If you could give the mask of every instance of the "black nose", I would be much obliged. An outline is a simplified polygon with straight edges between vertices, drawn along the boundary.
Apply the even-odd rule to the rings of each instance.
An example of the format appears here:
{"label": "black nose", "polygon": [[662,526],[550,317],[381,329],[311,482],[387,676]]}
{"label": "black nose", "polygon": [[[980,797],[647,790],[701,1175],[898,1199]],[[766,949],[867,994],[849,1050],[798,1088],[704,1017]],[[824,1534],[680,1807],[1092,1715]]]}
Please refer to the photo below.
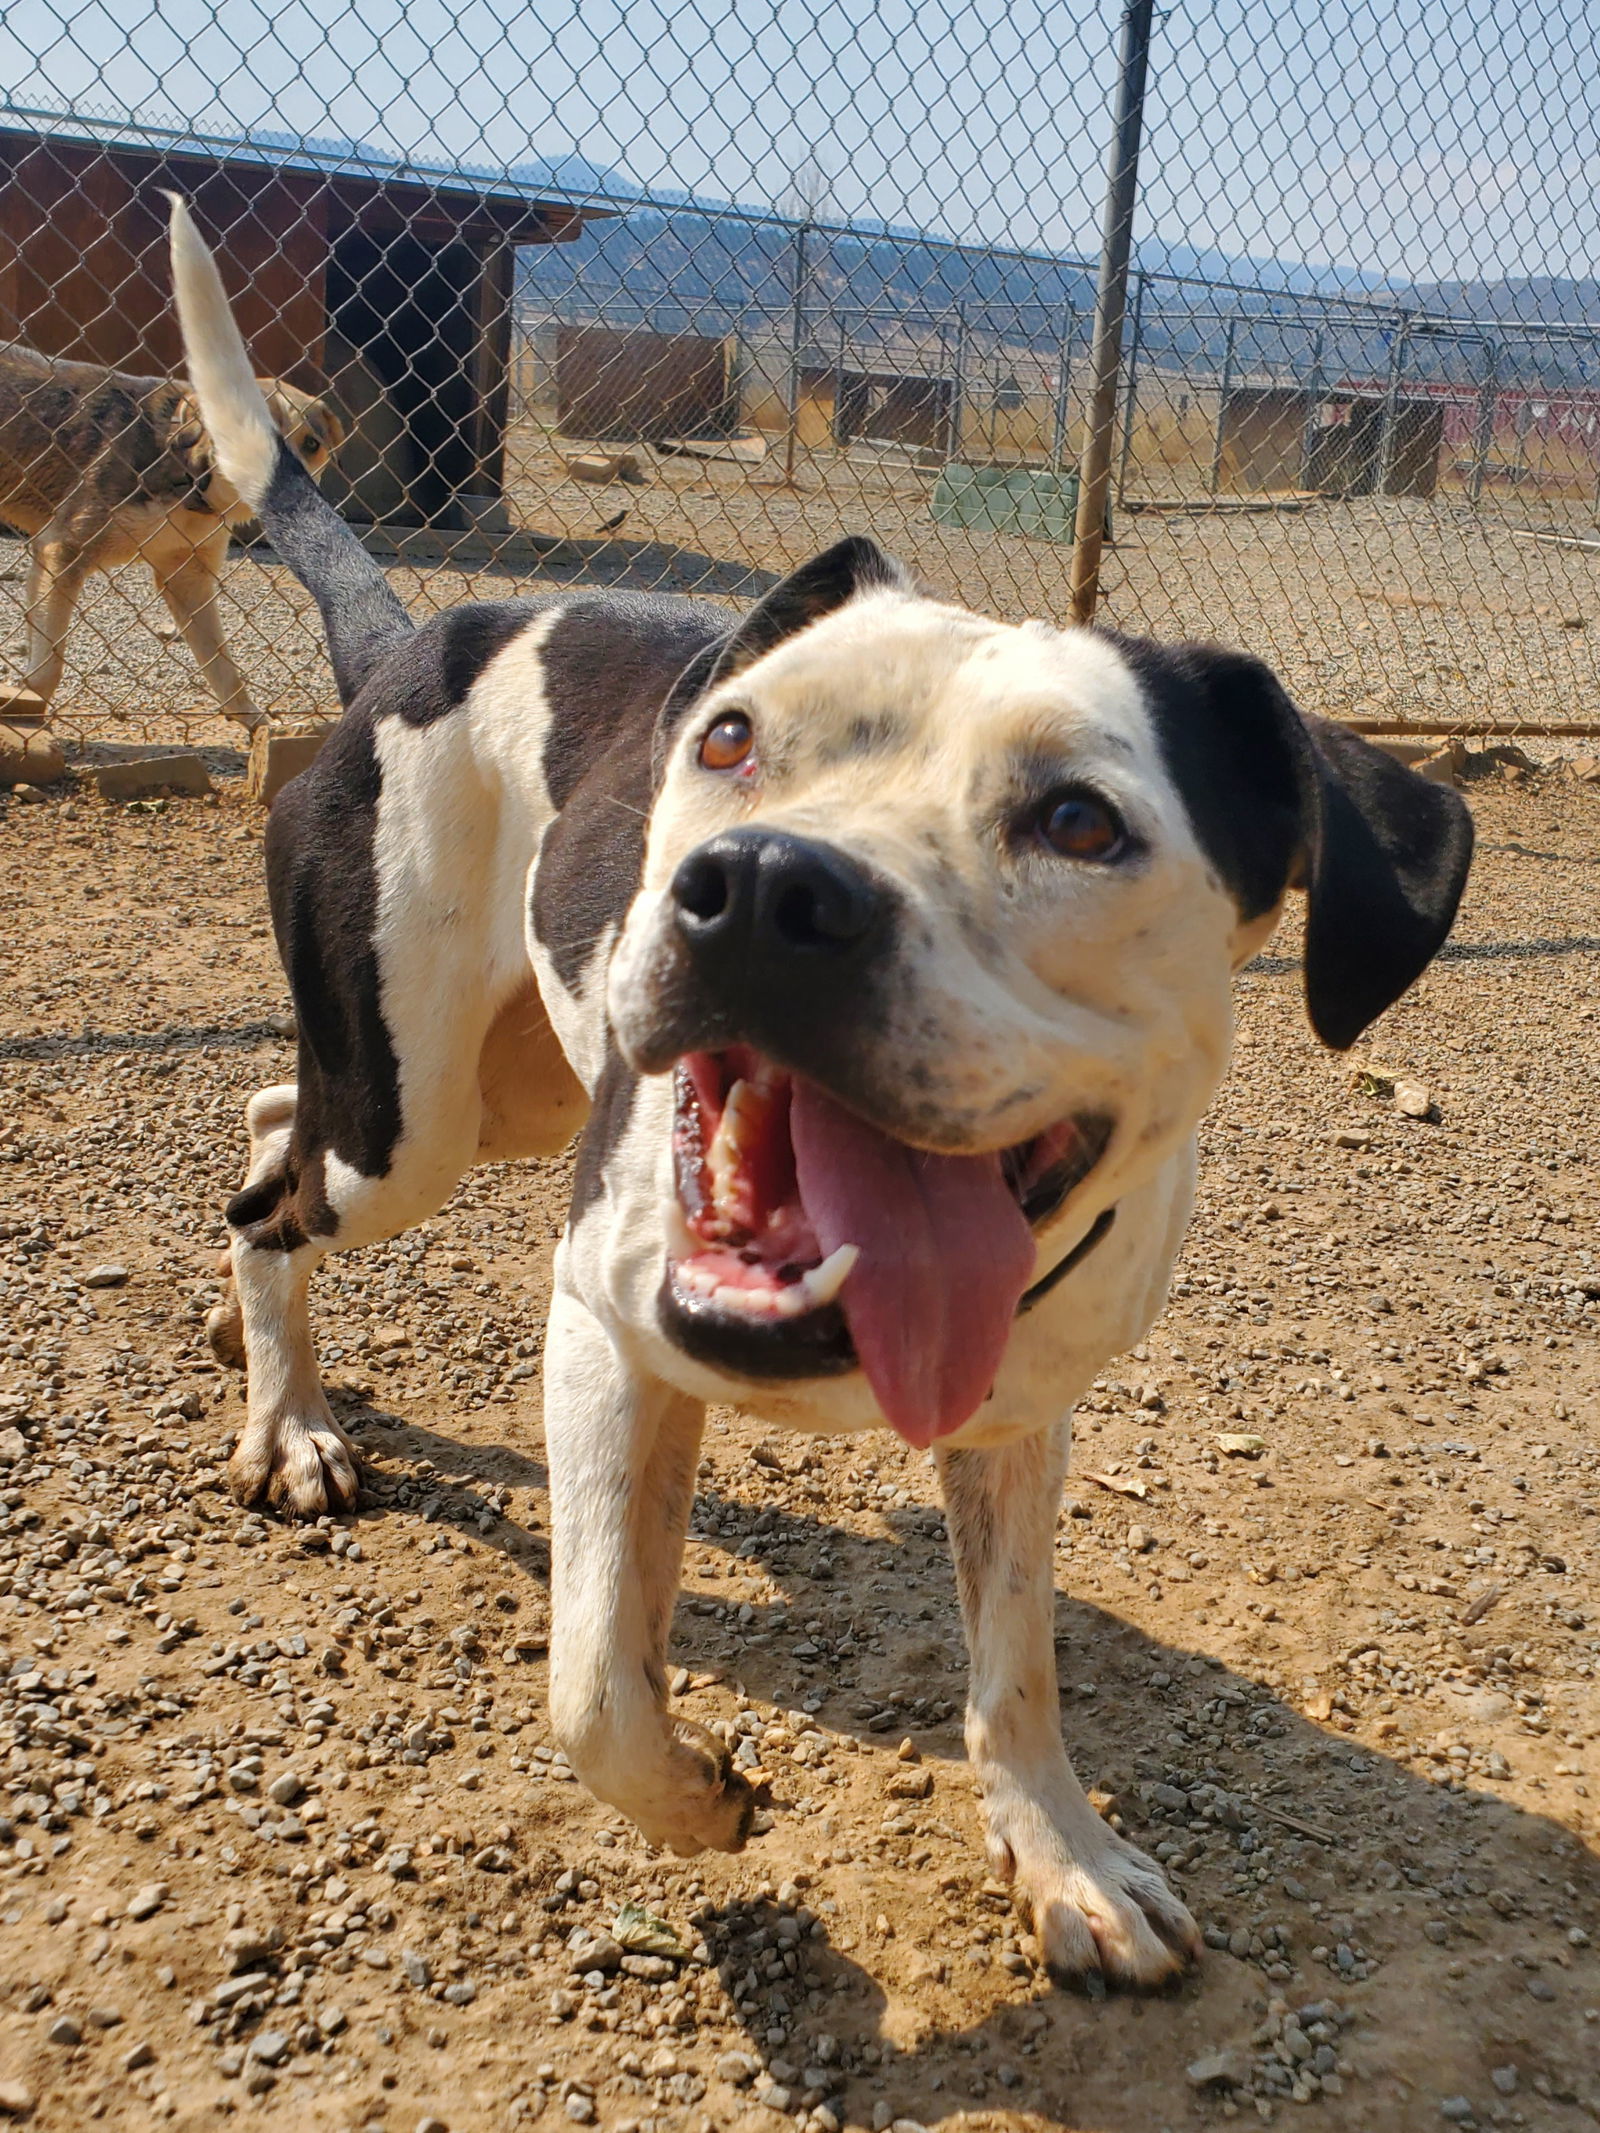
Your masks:
{"label": "black nose", "polygon": [[679,933],[699,961],[721,963],[757,958],[763,962],[831,959],[838,962],[859,954],[879,931],[887,906],[884,892],[865,871],[832,846],[777,832],[752,828],[723,833],[700,846],[681,862],[670,885]]}

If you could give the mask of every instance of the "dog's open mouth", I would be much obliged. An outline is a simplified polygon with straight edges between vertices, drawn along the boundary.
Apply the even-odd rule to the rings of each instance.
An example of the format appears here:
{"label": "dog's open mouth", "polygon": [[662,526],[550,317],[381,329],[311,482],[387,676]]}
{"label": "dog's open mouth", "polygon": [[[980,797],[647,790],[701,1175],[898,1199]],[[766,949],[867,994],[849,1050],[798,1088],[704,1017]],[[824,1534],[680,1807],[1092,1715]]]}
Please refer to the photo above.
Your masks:
{"label": "dog's open mouth", "polygon": [[685,1056],[676,1069],[673,1167],[687,1246],[670,1259],[662,1307],[672,1335],[689,1353],[747,1376],[804,1376],[862,1367],[885,1418],[912,1443],[924,1446],[969,1420],[990,1389],[1036,1258],[1032,1227],[1048,1218],[1099,1160],[1111,1132],[1105,1118],[1068,1119],[1010,1150],[980,1155],[940,1155],[913,1148],[863,1121],[805,1078],[789,1075],[746,1046]]}

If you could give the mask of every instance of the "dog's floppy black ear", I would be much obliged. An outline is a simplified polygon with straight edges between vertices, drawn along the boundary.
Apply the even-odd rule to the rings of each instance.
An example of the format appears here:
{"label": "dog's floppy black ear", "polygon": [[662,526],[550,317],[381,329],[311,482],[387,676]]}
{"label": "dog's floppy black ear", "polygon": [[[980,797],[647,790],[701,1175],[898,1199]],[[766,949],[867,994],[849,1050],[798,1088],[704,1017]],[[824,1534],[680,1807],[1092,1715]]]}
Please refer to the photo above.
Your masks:
{"label": "dog's floppy black ear", "polygon": [[1271,670],[1254,658],[1203,643],[1165,646],[1117,637],[1114,641],[1140,680],[1166,759],[1206,854],[1247,922],[1272,910],[1290,886],[1306,891],[1305,992],[1309,1019],[1322,1042],[1343,1050],[1415,981],[1447,937],[1467,875],[1474,841],[1470,813],[1455,791],[1422,779],[1358,736],[1326,720],[1302,717]]}
{"label": "dog's floppy black ear", "polygon": [[741,621],[721,647],[707,686],[724,680],[746,668],[783,641],[862,594],[875,589],[913,590],[913,581],[903,567],[868,537],[848,536],[773,586]]}
{"label": "dog's floppy black ear", "polygon": [[1426,781],[1351,731],[1321,718],[1302,720],[1288,707],[1306,738],[1312,762],[1302,769],[1304,811],[1307,818],[1305,986],[1309,1017],[1322,1042],[1343,1050],[1412,984],[1442,946],[1453,922],[1473,854],[1473,824],[1467,806],[1451,788]]}

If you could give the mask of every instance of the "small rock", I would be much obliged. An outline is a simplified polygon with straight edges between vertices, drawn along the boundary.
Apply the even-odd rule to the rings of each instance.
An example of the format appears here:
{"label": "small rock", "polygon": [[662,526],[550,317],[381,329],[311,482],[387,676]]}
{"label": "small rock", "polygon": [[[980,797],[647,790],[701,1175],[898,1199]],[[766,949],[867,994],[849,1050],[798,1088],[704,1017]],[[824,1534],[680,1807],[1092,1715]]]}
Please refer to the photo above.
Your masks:
{"label": "small rock", "polygon": [[740,2087],[748,2086],[760,2071],[760,2062],[750,2054],[735,2050],[722,2053],[715,2062],[715,2070],[719,2077],[732,2085]]}
{"label": "small rock", "polygon": [[148,2041],[141,2041],[128,2052],[123,2060],[124,2072],[135,2072],[153,2063],[156,2057],[154,2049]]}
{"label": "small rock", "polygon": [[400,1958],[402,1967],[409,1983],[417,1989],[425,1989],[432,1981],[431,1966],[425,1957],[412,1949],[402,1949]]}
{"label": "small rock", "polygon": [[585,2125],[593,2123],[596,2117],[596,2107],[592,2098],[580,2092],[574,2091],[565,2098],[564,2104],[565,2114],[572,2122]]}
{"label": "small rock", "polygon": [[284,2032],[273,2030],[263,2030],[256,2035],[249,2048],[250,2056],[263,2064],[276,2067],[287,2056],[290,2049],[290,2039]]}
{"label": "small rock", "polygon": [[35,2107],[35,2096],[21,2081],[12,2079],[0,2080],[0,2113],[15,2119],[24,2119],[31,2115]]}
{"label": "small rock", "polygon": [[256,1971],[276,1946],[276,1933],[264,1933],[252,1928],[240,1928],[229,1932],[225,1937],[222,1950],[232,1973]]}
{"label": "small rock", "polygon": [[624,1959],[624,1949],[611,1935],[602,1934],[584,1944],[572,1953],[571,1966],[576,1973],[585,1974],[594,1971],[610,1974],[619,1969]]}
{"label": "small rock", "polygon": [[252,1970],[231,1978],[212,1992],[211,1999],[220,2008],[226,2007],[262,1988],[270,1985],[273,1981],[269,1973],[263,1970]]}
{"label": "small rock", "polygon": [[113,2008],[103,2006],[89,2008],[87,2018],[92,2027],[107,2030],[120,2026],[124,2018],[120,2012]]}
{"label": "small rock", "polygon": [[1509,2096],[1516,2093],[1519,2083],[1518,2069],[1513,2064],[1492,2069],[1490,2078],[1495,2089],[1501,2096]]}
{"label": "small rock", "polygon": [[307,1789],[303,1781],[293,1770],[286,1770],[273,1780],[267,1789],[269,1798],[279,1806],[292,1806],[304,1796]]}
{"label": "small rock", "polygon": [[1185,2071],[1188,2084],[1198,2089],[1224,2085],[1243,2086],[1248,2072],[1241,2054],[1231,2049],[1224,2049],[1204,2055],[1189,2064]]}
{"label": "small rock", "polygon": [[94,1289],[106,1289],[123,1286],[129,1279],[128,1268],[116,1263],[104,1263],[91,1268],[83,1277],[83,1286]]}
{"label": "small rock", "polygon": [[20,1430],[13,1426],[0,1431],[0,1467],[15,1464],[26,1455],[27,1446]]}
{"label": "small rock", "polygon": [[170,1892],[167,1884],[151,1883],[141,1887],[128,1902],[126,1913],[130,1919],[141,1921],[155,1914],[167,1900]]}
{"label": "small rock", "polygon": [[448,2133],[448,2127],[444,2120],[435,2115],[429,2114],[420,2119],[417,2123],[415,2133]]}
{"label": "small rock", "polygon": [[1442,2099],[1439,2107],[1441,2116],[1453,2123],[1472,2123],[1476,2116],[1474,2107],[1469,2099],[1463,2096],[1455,2096]]}
{"label": "small rock", "polygon": [[1421,1083],[1406,1079],[1397,1079],[1394,1086],[1394,1106],[1401,1115],[1420,1120],[1428,1119],[1433,1109],[1433,1103],[1429,1090]]}
{"label": "small rock", "polygon": [[50,2043],[66,2047],[74,2046],[82,2041],[82,2032],[79,2024],[71,2016],[61,2015],[51,2026],[47,2032],[47,2039]]}

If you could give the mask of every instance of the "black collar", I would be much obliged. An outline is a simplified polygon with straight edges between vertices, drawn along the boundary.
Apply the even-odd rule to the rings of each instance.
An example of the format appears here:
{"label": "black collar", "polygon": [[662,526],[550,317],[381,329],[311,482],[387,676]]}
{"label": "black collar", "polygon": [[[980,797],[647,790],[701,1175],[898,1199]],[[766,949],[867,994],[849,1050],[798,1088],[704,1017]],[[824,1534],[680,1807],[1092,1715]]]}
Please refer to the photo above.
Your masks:
{"label": "black collar", "polygon": [[1083,1237],[1054,1268],[1024,1293],[1015,1309],[1018,1317],[1029,1310],[1085,1259],[1092,1250],[1102,1242],[1114,1224],[1116,1208],[1112,1207],[1101,1214]]}

